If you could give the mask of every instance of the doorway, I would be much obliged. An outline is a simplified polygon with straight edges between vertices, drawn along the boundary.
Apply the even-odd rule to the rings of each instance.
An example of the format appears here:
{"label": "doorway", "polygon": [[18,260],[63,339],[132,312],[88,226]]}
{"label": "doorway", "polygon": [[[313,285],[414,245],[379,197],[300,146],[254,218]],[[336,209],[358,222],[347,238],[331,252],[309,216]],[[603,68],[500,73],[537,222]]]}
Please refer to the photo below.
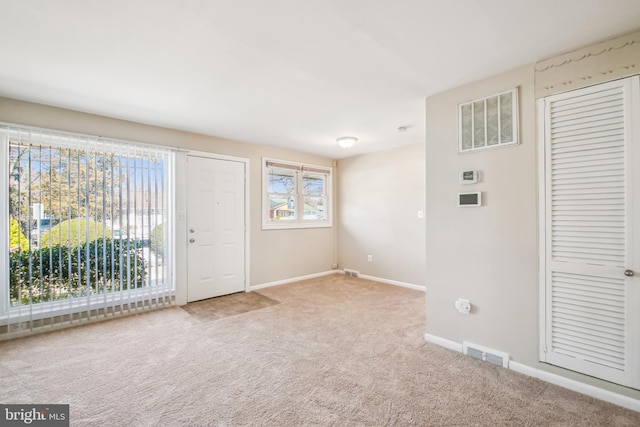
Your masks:
{"label": "doorway", "polygon": [[246,273],[246,184],[247,162],[243,160],[232,160],[193,155],[187,155],[188,172],[187,209],[187,272],[188,276],[187,301],[191,302],[228,294],[245,291],[247,278]]}

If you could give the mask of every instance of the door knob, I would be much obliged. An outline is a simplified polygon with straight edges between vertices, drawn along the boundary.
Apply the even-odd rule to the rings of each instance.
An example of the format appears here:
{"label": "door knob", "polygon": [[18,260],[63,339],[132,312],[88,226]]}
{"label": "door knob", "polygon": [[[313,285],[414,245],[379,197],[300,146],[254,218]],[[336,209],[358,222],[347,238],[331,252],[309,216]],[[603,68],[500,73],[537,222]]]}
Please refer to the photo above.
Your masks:
{"label": "door knob", "polygon": [[189,231],[191,232],[189,233],[194,233],[195,231],[194,227],[193,229],[192,227]]}
{"label": "door knob", "polygon": [[190,238],[189,241],[190,243],[194,243],[195,241],[195,239],[194,238]]}
{"label": "door knob", "polygon": [[630,276],[628,277],[634,276],[634,271],[632,270],[625,270],[624,272],[625,276]]}

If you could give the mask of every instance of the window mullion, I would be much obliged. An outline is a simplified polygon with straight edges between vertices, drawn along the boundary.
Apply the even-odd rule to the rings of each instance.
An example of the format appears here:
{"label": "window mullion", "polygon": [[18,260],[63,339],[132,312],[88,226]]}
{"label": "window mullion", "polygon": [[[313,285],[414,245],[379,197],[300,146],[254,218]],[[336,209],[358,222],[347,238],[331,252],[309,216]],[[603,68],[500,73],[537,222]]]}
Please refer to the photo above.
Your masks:
{"label": "window mullion", "polygon": [[301,170],[296,172],[297,176],[297,188],[296,186],[297,203],[296,222],[301,223],[304,221],[304,200],[303,177],[304,173]]}
{"label": "window mullion", "polygon": [[[9,139],[8,135],[4,135],[0,140],[0,165],[5,166],[0,169],[8,172],[0,175],[0,200],[8,202],[0,205],[5,206],[0,212],[0,242],[4,242],[0,246],[0,269],[3,273],[0,279],[0,289],[3,295],[9,295],[10,300],[10,288],[9,283],[10,277],[9,273],[10,263],[10,225],[11,221],[9,205],[9,190],[10,172]],[[5,297],[0,300],[0,316],[4,316],[7,313],[10,303]],[[20,249],[21,239],[18,239],[19,245],[18,251]]]}

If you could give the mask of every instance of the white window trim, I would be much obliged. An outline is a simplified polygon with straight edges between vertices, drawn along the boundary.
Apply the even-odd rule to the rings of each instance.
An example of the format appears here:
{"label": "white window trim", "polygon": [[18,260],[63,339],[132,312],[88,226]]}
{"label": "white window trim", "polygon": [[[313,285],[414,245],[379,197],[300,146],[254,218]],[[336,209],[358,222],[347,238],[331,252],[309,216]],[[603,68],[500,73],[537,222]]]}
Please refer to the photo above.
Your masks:
{"label": "white window trim", "polygon": [[[518,87],[512,89],[481,98],[458,104],[458,153],[460,154],[500,148],[517,145],[519,144],[519,112]],[[486,100],[492,98],[502,96],[500,95],[512,93],[512,107],[511,105],[512,123],[513,141],[504,143],[499,142],[498,144],[481,146],[482,147],[474,147],[472,142],[472,147],[467,149],[462,149],[462,108],[467,105],[471,105],[473,109],[473,104],[477,102],[484,101],[486,107]],[[485,141],[486,139],[486,109],[485,107]],[[473,123],[472,125],[472,132],[473,130]]]}
{"label": "white window trim", "polygon": [[[329,166],[323,166],[298,162],[287,161],[278,159],[263,157],[262,160],[262,230],[314,228],[328,228],[333,226],[333,182],[333,167]],[[269,169],[267,164],[271,162],[296,167],[301,169],[306,167],[316,170],[326,171],[327,175],[325,186],[327,201],[327,206],[325,207],[326,219],[322,220],[306,220],[303,218],[304,214],[304,194],[302,194],[302,173],[297,173],[297,192],[296,196],[298,217],[294,220],[274,221],[269,220],[270,205],[269,207],[268,177]]]}

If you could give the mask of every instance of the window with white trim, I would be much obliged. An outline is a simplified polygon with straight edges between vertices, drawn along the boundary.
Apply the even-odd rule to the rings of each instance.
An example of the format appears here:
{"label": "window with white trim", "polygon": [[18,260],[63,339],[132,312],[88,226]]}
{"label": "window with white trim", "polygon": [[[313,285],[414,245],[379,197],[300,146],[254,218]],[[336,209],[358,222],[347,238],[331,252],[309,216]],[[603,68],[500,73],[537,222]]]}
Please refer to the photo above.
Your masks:
{"label": "window with white trim", "polygon": [[458,110],[459,129],[458,136],[458,148],[460,153],[518,144],[518,107],[517,88],[514,89],[459,105]]}
{"label": "window with white trim", "polygon": [[331,205],[332,168],[291,162],[273,159],[263,158],[263,190],[262,229],[332,227]]}
{"label": "window with white trim", "polygon": [[135,310],[169,301],[174,290],[172,269],[173,175],[174,152],[166,148],[49,130],[0,124],[0,198],[7,209],[0,213],[0,235],[3,241],[0,252],[3,275],[0,279],[0,331],[9,333],[35,321],[69,315],[73,318],[90,318],[99,312],[110,313]]}

